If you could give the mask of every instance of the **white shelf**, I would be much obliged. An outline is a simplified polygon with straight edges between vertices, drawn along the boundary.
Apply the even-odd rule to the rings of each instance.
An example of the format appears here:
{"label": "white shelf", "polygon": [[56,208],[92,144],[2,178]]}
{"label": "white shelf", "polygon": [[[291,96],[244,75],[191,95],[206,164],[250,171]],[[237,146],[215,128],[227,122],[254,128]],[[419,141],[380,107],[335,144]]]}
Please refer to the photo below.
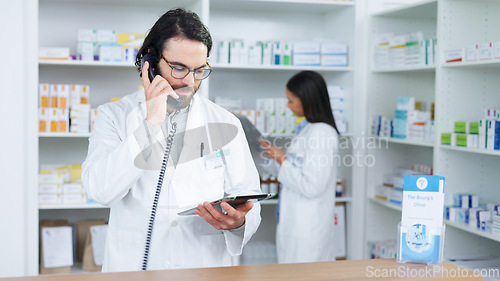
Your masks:
{"label": "white shelf", "polygon": [[[42,2],[61,2],[77,4],[89,4],[93,5],[97,4],[104,5],[113,5],[122,6],[127,5],[140,7],[138,2],[135,0],[63,0],[65,1],[57,0],[45,0]],[[189,5],[198,1],[199,0],[167,0],[168,7],[185,7]],[[165,0],[150,0],[147,2],[147,6],[165,6],[166,2]],[[169,8],[165,9],[168,10]]]}
{"label": "white shelf", "polygon": [[500,59],[492,59],[494,60],[490,60],[471,62],[460,62],[442,63],[441,66],[445,68],[496,68],[500,69]]}
{"label": "white shelf", "polygon": [[414,18],[431,17],[435,18],[437,15],[437,0],[422,0],[406,5],[404,5],[375,13],[372,14],[372,16],[379,17],[401,17]]}
{"label": "white shelf", "polygon": [[394,210],[401,212],[402,210],[402,209],[401,205],[400,205],[376,198],[372,198],[374,197],[368,199],[370,200],[370,201],[381,206]]}
{"label": "white shelf", "polygon": [[[215,70],[269,70],[288,71],[311,70],[322,71],[343,72],[352,71],[352,67],[340,67],[318,66],[305,66],[283,65],[241,65],[219,64],[214,64],[210,66]],[[110,62],[92,61],[70,60],[39,60],[39,66],[74,66],[97,67],[131,68],[135,68],[134,64],[130,62]]]}
{"label": "white shelf", "polygon": [[333,71],[343,72],[352,71],[352,67],[346,66],[348,67],[340,67],[318,66],[305,66],[283,65],[241,65],[219,64],[215,64],[210,66],[212,66],[214,70],[220,69],[223,70],[268,70],[291,71],[311,70],[320,71],[330,71],[335,72]]}
{"label": "white shelf", "polygon": [[263,11],[279,11],[280,13],[287,12],[296,12],[298,11],[306,13],[322,13],[334,11],[340,9],[354,6],[354,2],[350,1],[315,0],[306,1],[300,0],[241,0],[237,1],[231,0],[211,0],[209,8],[217,10],[242,11],[242,10],[250,12]]}
{"label": "white shelf", "polygon": [[[93,204],[71,205],[64,205],[60,204],[62,205],[40,205],[39,208],[41,210],[45,210],[66,209],[105,209],[110,207],[103,206],[98,204]],[[260,204],[265,205],[276,205],[278,201],[278,199],[271,199],[267,200],[264,200],[259,202]],[[352,198],[350,197],[338,197],[340,198],[335,198],[335,202],[352,202]]]}
{"label": "white shelf", "polygon": [[[297,135],[293,134],[287,135],[289,134],[283,135],[274,134],[272,135],[263,135],[263,137],[274,138],[292,138],[296,136]],[[345,137],[345,138],[354,136],[350,133],[344,133],[346,134],[341,134],[341,138]]]}
{"label": "white shelf", "polygon": [[443,149],[457,151],[470,153],[474,153],[487,155],[500,156],[500,151],[496,150],[492,150],[473,148],[460,147],[448,145],[440,145],[439,147]]}
{"label": "white shelf", "polygon": [[[447,220],[444,220],[445,223],[450,226],[470,233],[486,238],[499,242],[500,242],[500,235],[497,235],[483,231],[471,226]],[[398,211],[402,211],[402,207],[399,205],[375,198],[370,198],[369,200],[374,203],[388,208],[394,210]]]}
{"label": "white shelf", "polygon": [[[262,205],[276,205],[278,201],[278,199],[268,199],[270,200],[266,200],[260,201],[261,206]],[[337,197],[339,198],[335,198],[335,202],[337,203],[341,202],[344,203],[352,202],[352,198],[350,197]]]}
{"label": "white shelf", "polygon": [[105,209],[110,208],[99,204],[93,203],[91,204],[69,205],[60,204],[58,205],[39,205],[39,210],[50,210],[63,209],[67,210],[74,209]]}
{"label": "white shelf", "polygon": [[39,65],[42,66],[79,66],[102,67],[118,67],[133,68],[135,67],[134,63],[128,62],[112,62],[92,61],[70,60],[39,60]]}
{"label": "white shelf", "polygon": [[269,200],[264,200],[258,202],[262,205],[276,205],[278,201],[278,199],[267,199]]}
{"label": "white shelf", "polygon": [[500,242],[500,235],[497,235],[492,233],[488,233],[477,228],[467,225],[460,223],[445,220],[445,223],[450,226],[470,233],[499,242]]}
{"label": "white shelf", "polygon": [[372,72],[377,73],[389,73],[408,72],[435,72],[437,66],[433,65],[426,65],[424,66],[411,66],[398,68],[378,69],[373,69]]}
{"label": "white shelf", "polygon": [[90,137],[91,133],[39,133],[39,137],[50,138],[86,138]]}
{"label": "white shelf", "polygon": [[408,140],[403,139],[391,138],[377,137],[378,140],[389,141],[387,142],[393,143],[409,145],[418,146],[434,148],[434,144],[432,143],[418,141]]}
{"label": "white shelf", "polygon": [[352,197],[337,197],[336,199],[335,197],[335,202],[340,203],[345,203],[352,202]]}
{"label": "white shelf", "polygon": [[292,138],[296,136],[295,134],[263,134],[262,136],[265,138]]}

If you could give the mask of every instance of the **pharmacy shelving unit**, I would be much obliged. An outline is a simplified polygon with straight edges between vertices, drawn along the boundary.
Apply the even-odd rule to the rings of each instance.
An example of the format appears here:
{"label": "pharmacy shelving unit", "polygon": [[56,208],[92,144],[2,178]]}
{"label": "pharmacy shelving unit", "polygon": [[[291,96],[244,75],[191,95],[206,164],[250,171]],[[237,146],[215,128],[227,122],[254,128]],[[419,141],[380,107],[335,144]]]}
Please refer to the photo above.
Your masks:
{"label": "pharmacy shelving unit", "polygon": [[369,201],[380,206],[382,206],[386,208],[400,212],[402,211],[402,206],[391,202],[373,197],[371,197],[370,196]]}
{"label": "pharmacy shelving unit", "polygon": [[[355,95],[354,83],[355,23],[356,5],[352,1],[246,1],[212,0],[210,4],[210,20],[209,27],[214,40],[222,40],[241,39],[247,42],[266,41],[285,41],[290,43],[294,41],[312,41],[317,38],[324,39],[334,39],[349,45],[348,67],[309,67],[268,65],[264,66],[247,66],[213,63],[214,71],[210,78],[209,92],[211,98],[218,96],[234,97],[241,98],[243,109],[254,109],[256,98],[284,98],[286,81],[293,75],[302,70],[313,70],[323,74],[328,85],[343,85],[346,92],[347,115],[348,126],[353,126],[354,122],[352,114]],[[253,239],[265,242],[275,243],[275,232],[276,224],[274,204],[263,204],[262,209],[263,222]],[[341,167],[339,173],[344,182],[347,198],[352,198],[353,182],[353,175],[354,171],[352,167]],[[354,200],[342,200],[346,207],[347,234],[353,233],[354,227],[351,223],[352,219]],[[352,235],[347,235],[347,258],[356,257],[356,247],[354,241],[350,241]],[[340,152],[343,156],[353,154],[350,148]],[[347,137],[340,140],[350,142],[351,138]]]}
{"label": "pharmacy shelving unit", "polygon": [[[472,234],[484,238],[489,241],[489,243],[500,242],[500,236],[490,233],[486,232],[475,227],[464,224],[459,222],[451,221],[445,219],[444,222],[448,228],[447,231],[453,232],[457,230],[470,234]],[[402,210],[402,206],[400,205],[376,198],[371,197],[373,198],[369,198],[369,201],[376,205],[380,206],[400,216]],[[475,251],[469,252],[463,252],[460,254],[477,254],[482,252],[473,252]],[[449,256],[453,256],[453,254],[446,253]]]}
{"label": "pharmacy shelving unit", "polygon": [[[183,7],[196,12],[209,27],[214,39],[277,40],[312,40],[316,38],[336,39],[349,44],[348,67],[242,66],[213,64],[214,72],[202,85],[198,93],[212,99],[218,95],[242,97],[244,108],[255,109],[255,99],[263,97],[285,97],[285,83],[294,73],[306,69],[319,71],[330,85],[343,85],[346,91],[347,117],[349,124],[349,134],[343,140],[350,141],[353,136],[362,133],[364,116],[362,106],[356,110],[361,114],[353,115],[354,104],[364,105],[359,95],[356,67],[363,55],[355,56],[356,50],[362,45],[354,43],[361,37],[356,31],[362,22],[355,16],[364,8],[349,1],[332,1],[320,0],[308,1],[288,0],[240,1],[218,0],[152,0],[144,3],[131,0],[40,0],[29,2],[29,8],[36,17],[30,17],[33,29],[32,36],[39,47],[69,47],[72,54],[76,53],[76,37],[78,28],[113,29],[118,33],[146,33],[156,19],[168,9],[176,7]],[[39,60],[31,88],[36,89],[39,83],[66,84],[85,84],[90,86],[90,105],[94,107],[136,91],[141,82],[132,63],[118,63]],[[109,218],[109,208],[97,205],[55,206],[38,206],[37,183],[33,182],[29,187],[27,198],[26,275],[37,275],[39,271],[39,220],[44,219],[67,219],[72,227],[81,219]],[[38,126],[33,123],[33,143],[37,144],[30,159],[37,167],[30,172],[35,179],[41,164],[82,163],[86,156],[89,134],[38,134]],[[339,172],[346,185],[346,195],[335,201],[346,204],[347,238],[347,259],[361,258],[362,249],[357,242],[362,237],[359,231],[363,222],[352,218],[361,216],[362,201],[358,199],[363,189],[363,169],[356,167],[342,167]],[[276,201],[269,201],[262,206],[263,223],[255,238],[274,242],[276,222],[274,212]],[[37,93],[33,92],[29,100],[31,108],[37,108]],[[363,150],[350,147],[340,151],[345,156]],[[81,272],[76,262],[74,272]],[[37,119],[32,115],[31,121]]]}
{"label": "pharmacy shelving unit", "polygon": [[413,140],[393,138],[389,138],[379,137],[376,139],[380,141],[380,142],[385,141],[391,143],[402,144],[414,146],[430,147],[434,147],[434,143],[432,142],[428,142]]}
{"label": "pharmacy shelving unit", "polygon": [[[436,78],[436,134],[452,132],[454,122],[463,120],[468,121],[475,121],[482,118],[483,109],[492,107],[497,108],[500,104],[500,98],[498,94],[500,69],[500,61],[492,61],[445,63],[441,61]],[[498,184],[500,177],[498,170],[500,163],[500,152],[439,145],[434,152],[434,164],[436,173],[446,177],[446,198],[449,203],[453,193],[470,193],[478,195],[480,203],[500,203],[500,191]],[[497,16],[500,12],[500,1],[459,1],[446,0],[438,2],[438,21],[439,47],[441,51],[487,42],[500,41],[500,20]],[[445,256],[455,256],[467,254],[488,255],[497,256],[500,251],[500,236],[494,236],[450,221],[446,231]]]}
{"label": "pharmacy shelving unit", "polygon": [[[37,10],[38,20],[36,24],[38,47],[69,47],[72,54],[76,53],[76,37],[78,28],[113,29],[120,33],[146,33],[156,19],[167,10],[174,7],[183,7],[197,12],[204,21],[208,20],[208,2],[200,0],[148,1],[146,4],[128,0],[122,1],[107,0],[101,1],[79,1],[40,0],[32,2],[33,8]],[[36,83],[86,84],[90,86],[90,105],[96,107],[116,97],[121,97],[137,90],[141,82],[133,63],[119,62],[121,63],[70,61],[61,61],[39,60]],[[70,205],[38,205],[37,192],[37,183],[29,188],[35,196],[29,198],[29,218],[27,230],[29,234],[27,254],[27,275],[36,275],[39,271],[39,248],[38,241],[39,221],[43,219],[67,219],[73,228],[80,219],[109,219],[109,208],[96,204]],[[37,133],[38,152],[36,156],[37,171],[42,164],[81,164],[85,159],[88,147],[88,138],[91,134],[57,133]],[[72,272],[81,272],[81,263],[75,263]],[[31,102],[38,104],[37,92],[32,95]],[[201,87],[200,93],[208,96],[207,87]],[[76,227],[73,232],[76,242]]]}
{"label": "pharmacy shelving unit", "polygon": [[[367,147],[367,156],[373,156],[374,164],[366,168],[366,215],[364,232],[365,236],[365,258],[369,258],[369,252],[367,246],[369,241],[378,241],[397,238],[397,226],[401,218],[401,213],[394,210],[401,210],[401,206],[376,199],[374,191],[375,187],[382,184],[384,175],[393,173],[395,169],[400,167],[408,169],[414,164],[433,165],[434,143],[422,142],[389,138],[374,138]],[[435,82],[436,68],[433,64],[424,66],[417,66],[381,69],[371,66],[368,70],[368,88],[367,92],[368,100],[367,110],[370,123],[372,116],[380,115],[393,119],[398,96],[413,96],[416,100],[425,101],[428,110],[435,97]],[[367,1],[371,11],[368,21],[370,28],[368,32],[369,42],[368,46],[371,60],[373,62],[373,51],[378,34],[391,33],[397,35],[420,31],[424,32],[424,40],[436,36],[437,24],[437,1],[416,1],[388,9],[378,9],[376,1]]]}
{"label": "pharmacy shelving unit", "polygon": [[[500,163],[500,152],[451,146],[440,144],[440,133],[453,132],[453,122],[458,121],[476,121],[482,118],[483,108],[496,108],[500,103],[500,97],[497,93],[499,87],[500,61],[491,61],[445,63],[439,59],[435,68],[435,74],[421,74],[410,70],[412,81],[419,81],[418,92],[432,93],[436,103],[435,114],[435,137],[433,146],[420,148],[409,151],[409,145],[392,155],[391,142],[385,157],[394,157],[414,163],[432,164],[435,174],[445,176],[446,180],[445,195],[445,204],[451,204],[451,198],[453,193],[470,193],[478,195],[480,203],[500,203],[500,191],[497,186],[500,178],[497,167]],[[435,9],[433,19],[422,25],[414,26],[417,22],[411,20],[410,27],[425,31],[425,26],[431,23],[435,24],[440,56],[443,50],[464,47],[475,44],[500,40],[500,19],[496,16],[500,11],[500,1],[441,0],[437,1],[417,1],[402,8],[376,13],[372,19],[372,23],[381,17],[392,17],[386,21],[393,21],[392,28],[397,32],[406,20],[398,22],[393,19],[397,14],[407,17],[419,11],[427,10],[426,15],[430,15],[429,8]],[[500,237],[456,222],[445,221],[447,225],[444,258],[475,255],[480,256],[497,256],[500,251]],[[377,179],[386,170],[368,169],[367,176],[368,201],[369,205],[365,227],[366,240],[381,240],[387,238],[396,238],[396,226],[400,219],[400,214],[397,207],[377,199],[370,194],[371,182],[381,182]],[[391,74],[399,80],[391,85],[395,91],[383,86],[390,82],[389,73],[372,72],[370,80],[374,93],[381,87],[380,92],[398,92],[397,85],[407,80],[407,70]],[[425,100],[426,96],[411,92],[412,88],[410,83],[399,95],[408,95]],[[377,162],[382,161],[381,167],[388,168],[395,166],[390,161],[384,162],[384,157],[378,157]],[[370,91],[369,95],[378,98],[387,96],[375,95]],[[384,111],[374,111],[369,108],[369,112],[384,113]],[[425,79],[421,75],[429,75]]]}

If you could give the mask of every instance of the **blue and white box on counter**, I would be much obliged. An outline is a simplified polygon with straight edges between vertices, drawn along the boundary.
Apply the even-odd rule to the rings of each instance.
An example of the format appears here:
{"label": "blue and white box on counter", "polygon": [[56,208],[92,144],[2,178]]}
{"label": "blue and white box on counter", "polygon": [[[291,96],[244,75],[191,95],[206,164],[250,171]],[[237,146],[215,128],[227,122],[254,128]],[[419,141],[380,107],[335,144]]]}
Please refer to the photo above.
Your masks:
{"label": "blue and white box on counter", "polygon": [[442,260],[442,247],[444,243],[443,213],[444,209],[444,188],[445,180],[443,176],[421,175],[404,175],[404,181],[402,211],[402,220],[400,224],[399,262],[440,263]]}

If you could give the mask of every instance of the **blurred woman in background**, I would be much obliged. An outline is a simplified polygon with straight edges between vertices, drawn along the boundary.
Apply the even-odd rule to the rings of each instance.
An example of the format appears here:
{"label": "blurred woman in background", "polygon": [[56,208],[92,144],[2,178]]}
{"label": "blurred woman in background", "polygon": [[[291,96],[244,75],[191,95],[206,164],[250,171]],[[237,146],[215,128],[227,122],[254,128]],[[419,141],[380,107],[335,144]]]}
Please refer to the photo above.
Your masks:
{"label": "blurred woman in background", "polygon": [[272,146],[266,140],[261,140],[261,145],[265,152],[265,156],[276,161],[280,166],[277,178],[281,185],[277,210],[278,216],[277,237],[277,254],[279,263],[309,262],[331,261],[335,260],[334,245],[334,223],[335,187],[337,176],[337,166],[336,156],[338,149],[339,133],[333,116],[326,84],[322,76],[318,73],[311,71],[303,71],[293,76],[286,85],[287,106],[297,116],[306,118],[296,129],[296,134],[285,154],[281,148]]}

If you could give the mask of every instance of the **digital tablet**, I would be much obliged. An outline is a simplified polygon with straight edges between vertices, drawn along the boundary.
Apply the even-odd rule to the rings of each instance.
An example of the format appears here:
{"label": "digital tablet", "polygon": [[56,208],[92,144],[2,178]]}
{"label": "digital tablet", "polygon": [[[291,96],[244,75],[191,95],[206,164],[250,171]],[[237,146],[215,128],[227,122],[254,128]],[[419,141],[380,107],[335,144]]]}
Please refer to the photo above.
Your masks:
{"label": "digital tablet", "polygon": [[[245,203],[249,200],[255,199],[258,201],[265,200],[270,198],[275,194],[258,194],[254,195],[250,195],[232,196],[225,197],[211,202],[211,205],[215,207],[220,211],[222,211],[220,205],[222,202],[226,202],[233,207]],[[189,215],[197,215],[194,211],[198,208],[196,207],[189,209],[178,213],[178,215],[184,216]]]}
{"label": "digital tablet", "polygon": [[240,122],[245,133],[246,138],[249,145],[256,149],[259,153],[263,151],[260,144],[259,139],[263,138],[262,134],[260,132],[254,125],[246,116],[239,114],[234,114],[240,121]]}

